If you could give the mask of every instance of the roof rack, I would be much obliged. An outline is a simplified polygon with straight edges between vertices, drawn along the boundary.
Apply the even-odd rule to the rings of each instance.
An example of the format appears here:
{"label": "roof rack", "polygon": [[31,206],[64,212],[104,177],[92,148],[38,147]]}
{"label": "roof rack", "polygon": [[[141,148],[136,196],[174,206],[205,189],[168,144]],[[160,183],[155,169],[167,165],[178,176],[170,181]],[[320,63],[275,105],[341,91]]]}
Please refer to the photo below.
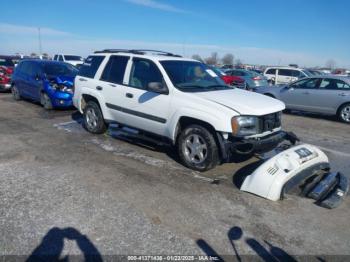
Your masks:
{"label": "roof rack", "polygon": [[126,53],[132,53],[143,54],[143,53],[135,51],[137,50],[121,49],[105,49],[103,50],[93,52],[96,53],[121,53],[119,52]]}
{"label": "roof rack", "polygon": [[182,57],[179,55],[168,52],[156,50],[148,49],[138,49],[136,50],[131,50],[133,51],[140,52],[144,54],[148,52],[149,53],[160,55],[169,56],[178,57]]}
{"label": "roof rack", "polygon": [[147,53],[150,53],[159,55],[177,57],[182,57],[179,55],[173,54],[169,52],[166,52],[157,50],[139,49],[105,49],[100,51],[96,51],[93,53],[130,53],[143,55]]}

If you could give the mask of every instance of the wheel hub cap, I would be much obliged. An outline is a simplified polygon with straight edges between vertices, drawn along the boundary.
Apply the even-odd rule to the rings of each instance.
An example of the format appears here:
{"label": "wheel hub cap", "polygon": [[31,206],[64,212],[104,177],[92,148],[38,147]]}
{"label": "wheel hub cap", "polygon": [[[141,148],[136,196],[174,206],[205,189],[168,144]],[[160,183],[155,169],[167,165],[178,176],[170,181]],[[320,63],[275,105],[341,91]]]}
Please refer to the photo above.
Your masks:
{"label": "wheel hub cap", "polygon": [[97,122],[98,118],[94,110],[90,108],[90,109],[87,110],[86,115],[87,125],[88,123],[89,127],[94,128],[97,126]]}
{"label": "wheel hub cap", "polygon": [[186,159],[191,162],[197,164],[201,163],[206,159],[207,155],[207,146],[202,137],[198,135],[189,135],[186,140],[183,147]]}
{"label": "wheel hub cap", "polygon": [[350,106],[345,106],[347,107],[344,107],[341,113],[341,116],[344,121],[349,122],[350,122]]}

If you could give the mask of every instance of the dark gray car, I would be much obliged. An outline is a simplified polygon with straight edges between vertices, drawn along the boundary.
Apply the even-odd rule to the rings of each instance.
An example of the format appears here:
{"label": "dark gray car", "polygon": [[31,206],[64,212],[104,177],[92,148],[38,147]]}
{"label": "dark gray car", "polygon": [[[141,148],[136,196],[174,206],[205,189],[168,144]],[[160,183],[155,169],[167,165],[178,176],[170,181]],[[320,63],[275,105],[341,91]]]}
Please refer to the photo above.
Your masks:
{"label": "dark gray car", "polygon": [[278,99],[285,103],[287,109],[305,111],[338,116],[340,120],[346,123],[350,123],[350,78],[337,76],[321,76],[317,77],[312,77],[299,80],[287,85],[277,86],[269,86],[257,88],[255,91]]}

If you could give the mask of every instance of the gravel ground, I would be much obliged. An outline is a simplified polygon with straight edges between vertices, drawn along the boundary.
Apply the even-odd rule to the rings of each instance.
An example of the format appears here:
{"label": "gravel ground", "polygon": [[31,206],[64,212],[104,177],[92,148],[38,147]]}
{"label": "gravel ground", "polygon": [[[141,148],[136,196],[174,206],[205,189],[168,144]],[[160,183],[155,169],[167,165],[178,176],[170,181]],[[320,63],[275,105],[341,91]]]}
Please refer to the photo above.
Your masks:
{"label": "gravel ground", "polygon": [[[293,196],[278,202],[273,202],[239,191],[232,183],[233,176],[257,159],[222,165],[207,173],[196,173],[179,165],[172,148],[162,148],[137,141],[122,139],[112,130],[108,134],[97,136],[89,134],[80,126],[78,114],[73,110],[46,112],[39,105],[26,101],[14,102],[9,94],[0,94],[0,255],[21,255],[22,260],[37,254],[50,254],[61,258],[67,255],[95,254],[97,261],[99,256],[118,255],[193,255],[218,254],[228,260],[248,255],[270,260],[274,254],[308,255],[316,260],[316,256],[327,255],[350,255],[349,201],[345,201],[339,209],[329,210],[316,206],[311,200]],[[289,114],[283,116],[284,128],[299,135],[302,141],[320,146],[329,156],[333,168],[349,174],[350,140],[349,126],[330,119],[311,115]],[[215,178],[221,181],[213,184]]]}

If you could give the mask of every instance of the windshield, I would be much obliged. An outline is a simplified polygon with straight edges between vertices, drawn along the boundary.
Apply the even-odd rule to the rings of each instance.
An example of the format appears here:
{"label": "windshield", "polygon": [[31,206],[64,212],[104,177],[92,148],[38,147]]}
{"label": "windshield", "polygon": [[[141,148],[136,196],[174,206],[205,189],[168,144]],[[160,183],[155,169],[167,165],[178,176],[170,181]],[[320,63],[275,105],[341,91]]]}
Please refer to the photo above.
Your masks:
{"label": "windshield", "polygon": [[307,70],[303,70],[304,73],[309,77],[313,76],[314,74]]}
{"label": "windshield", "polygon": [[224,72],[217,68],[212,66],[208,67],[213,70],[218,76],[225,76],[226,74]]}
{"label": "windshield", "polygon": [[162,65],[169,77],[175,87],[182,91],[191,92],[198,92],[215,90],[232,89],[232,87],[227,86],[223,80],[211,69],[206,65],[202,63],[193,61],[161,61],[161,66]]}
{"label": "windshield", "polygon": [[73,66],[69,64],[61,63],[46,63],[44,66],[44,73],[50,76],[66,76],[73,77],[77,75],[78,69]]}
{"label": "windshield", "polygon": [[14,65],[13,61],[10,59],[0,58],[0,66],[6,66],[13,67]]}
{"label": "windshield", "polygon": [[65,60],[72,61],[83,61],[83,58],[80,56],[68,55],[66,55],[64,56]]}

